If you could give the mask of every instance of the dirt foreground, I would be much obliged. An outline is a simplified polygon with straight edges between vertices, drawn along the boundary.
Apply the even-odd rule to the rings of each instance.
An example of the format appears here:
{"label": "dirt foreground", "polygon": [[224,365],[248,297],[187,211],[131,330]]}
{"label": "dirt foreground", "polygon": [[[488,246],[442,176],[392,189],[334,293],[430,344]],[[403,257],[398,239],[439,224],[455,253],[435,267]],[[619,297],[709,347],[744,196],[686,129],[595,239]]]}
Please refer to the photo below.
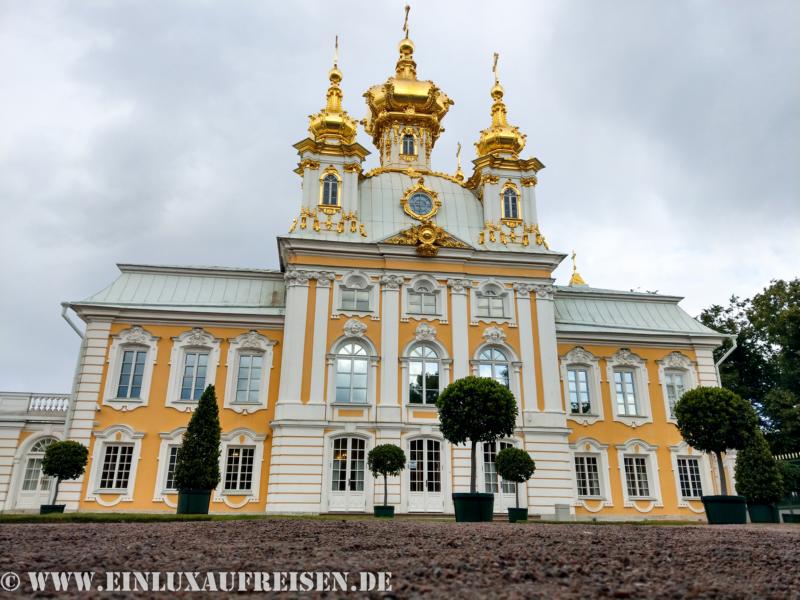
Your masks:
{"label": "dirt foreground", "polygon": [[[312,592],[315,597],[544,598],[800,598],[800,527],[784,526],[747,527],[511,524],[503,523],[473,524],[421,521],[273,519],[252,521],[145,523],[0,524],[0,584],[13,587],[14,581],[2,575],[10,571],[21,575],[20,588],[8,597],[133,597],[126,594],[97,591],[112,571],[177,571],[200,572],[199,581],[209,572],[311,572],[348,571],[348,583],[359,582],[359,572],[390,571],[392,592]],[[67,592],[53,592],[53,585],[34,593],[26,575],[30,571],[95,571],[92,591],[79,593],[72,584]],[[266,595],[251,580],[246,588],[256,596]],[[283,597],[309,597],[308,593],[288,591],[277,595]],[[138,594],[142,597],[173,597],[175,592]],[[176,595],[199,596],[184,590]]]}

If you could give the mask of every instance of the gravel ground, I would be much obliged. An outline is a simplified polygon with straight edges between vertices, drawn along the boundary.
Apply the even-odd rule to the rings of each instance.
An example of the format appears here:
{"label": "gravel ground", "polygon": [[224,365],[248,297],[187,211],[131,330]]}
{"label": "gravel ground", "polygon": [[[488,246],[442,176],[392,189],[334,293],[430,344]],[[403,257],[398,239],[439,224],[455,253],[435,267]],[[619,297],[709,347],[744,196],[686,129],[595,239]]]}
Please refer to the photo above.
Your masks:
{"label": "gravel ground", "polygon": [[[276,519],[272,520],[182,523],[0,524],[0,572],[15,571],[23,575],[23,583],[16,597],[33,595],[25,574],[28,570],[97,571],[95,585],[104,583],[107,571],[349,571],[391,571],[392,593],[349,594],[353,597],[516,598],[800,598],[800,528],[789,526],[746,527],[510,524],[504,523],[466,524],[398,519],[392,521]],[[68,595],[49,593],[58,597],[79,596],[75,591]],[[283,597],[304,596],[309,594],[286,593]],[[332,597],[343,594],[323,593],[315,596]],[[93,596],[114,596],[94,590]]]}

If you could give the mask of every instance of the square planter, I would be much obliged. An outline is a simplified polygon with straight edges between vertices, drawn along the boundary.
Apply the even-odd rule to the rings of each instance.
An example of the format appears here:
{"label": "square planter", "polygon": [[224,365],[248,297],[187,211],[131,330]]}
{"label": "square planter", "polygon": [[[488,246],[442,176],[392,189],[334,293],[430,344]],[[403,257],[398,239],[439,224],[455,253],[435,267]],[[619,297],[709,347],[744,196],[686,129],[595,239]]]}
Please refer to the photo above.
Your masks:
{"label": "square planter", "polygon": [[40,514],[45,515],[43,514],[63,513],[65,509],[65,504],[56,504],[52,505],[40,505]]}
{"label": "square planter", "polygon": [[453,493],[452,496],[454,503],[456,522],[491,522],[493,518],[494,495],[490,493]]}
{"label": "square planter", "polygon": [[374,516],[380,518],[393,518],[394,514],[395,506],[374,506]]}
{"label": "square planter", "polygon": [[177,514],[208,514],[209,506],[210,502],[211,490],[179,490],[177,508]]}
{"label": "square planter", "polygon": [[773,504],[767,504],[755,503],[753,504],[748,504],[748,510],[750,517],[750,521],[753,523],[780,523],[777,507]]}
{"label": "square planter", "polygon": [[747,506],[745,496],[723,495],[701,496],[707,518],[709,524],[747,524]]}
{"label": "square planter", "polygon": [[520,521],[528,521],[528,508],[508,508],[508,515],[510,523],[514,523]]}
{"label": "square planter", "polygon": [[784,523],[793,523],[800,524],[800,514],[783,513],[782,518]]}

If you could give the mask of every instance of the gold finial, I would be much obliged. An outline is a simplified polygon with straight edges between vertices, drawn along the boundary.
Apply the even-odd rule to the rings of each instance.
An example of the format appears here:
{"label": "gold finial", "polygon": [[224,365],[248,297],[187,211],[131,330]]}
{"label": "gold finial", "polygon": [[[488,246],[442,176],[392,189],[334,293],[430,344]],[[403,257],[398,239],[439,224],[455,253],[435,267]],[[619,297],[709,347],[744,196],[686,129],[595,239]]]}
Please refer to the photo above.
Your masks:
{"label": "gold finial", "polygon": [[455,178],[459,180],[463,180],[464,176],[461,165],[461,146],[462,148],[460,141],[457,144],[457,150],[456,154],[457,162],[457,170],[455,176]]}
{"label": "gold finial", "polygon": [[340,86],[343,76],[338,67],[338,55],[339,47],[337,34],[335,38],[333,64],[328,76],[330,84],[326,96],[326,106],[320,112],[310,116],[309,131],[316,142],[338,141],[340,143],[350,144],[354,143],[357,130],[356,123],[342,108],[342,101],[343,95]]}
{"label": "gold finial", "polygon": [[403,31],[405,35],[406,38],[408,38],[410,34],[408,23],[408,19],[410,10],[411,9],[410,5],[405,5],[405,15],[403,27]]}
{"label": "gold finial", "polygon": [[499,84],[498,65],[499,53],[495,52],[493,56],[494,57],[492,70],[495,78],[495,85]]}
{"label": "gold finial", "polygon": [[492,122],[490,127],[480,132],[480,137],[476,145],[477,153],[479,158],[489,154],[506,154],[516,158],[525,146],[526,136],[520,132],[517,127],[509,124],[507,118],[507,109],[503,100],[504,90],[499,81],[498,62],[500,53],[494,52],[492,70],[494,77],[494,83],[490,93],[493,100],[491,111]]}
{"label": "gold finial", "polygon": [[574,249],[571,254],[573,270],[572,275],[570,279],[569,286],[585,286],[587,285],[585,281],[577,271],[576,257],[576,253]]}
{"label": "gold finial", "polygon": [[334,68],[338,68],[338,55],[339,51],[338,38],[338,33],[335,37],[335,44],[334,55],[333,66]]}

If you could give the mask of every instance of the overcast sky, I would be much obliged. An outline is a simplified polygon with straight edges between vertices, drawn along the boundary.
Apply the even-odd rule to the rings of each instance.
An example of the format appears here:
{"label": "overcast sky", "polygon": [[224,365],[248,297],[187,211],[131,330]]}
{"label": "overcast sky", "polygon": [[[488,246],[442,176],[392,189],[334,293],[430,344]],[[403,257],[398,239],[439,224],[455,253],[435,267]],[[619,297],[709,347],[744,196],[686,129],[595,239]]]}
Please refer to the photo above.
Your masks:
{"label": "overcast sky", "polygon": [[[0,0],[0,390],[69,392],[80,340],[60,318],[60,301],[86,298],[115,279],[117,262],[276,268],[276,234],[285,233],[300,204],[294,143],[307,136],[307,115],[323,107],[334,34],[339,34],[345,108],[356,118],[366,115],[362,92],[392,74],[402,25],[402,1],[274,2],[259,1],[55,2]],[[431,159],[435,170],[454,172],[456,142],[463,142],[466,167],[474,156],[473,143],[490,120],[491,57],[497,50],[510,120],[529,136],[524,155],[537,157],[546,165],[537,187],[540,226],[553,249],[578,252],[580,272],[591,286],[649,290],[685,295],[682,306],[691,314],[734,293],[749,297],[773,279],[798,276],[800,257],[800,1],[605,1],[415,2],[410,20],[419,77],[433,80],[455,100]],[[567,283],[569,264],[556,271],[560,283]],[[362,130],[359,142],[373,149]]]}

